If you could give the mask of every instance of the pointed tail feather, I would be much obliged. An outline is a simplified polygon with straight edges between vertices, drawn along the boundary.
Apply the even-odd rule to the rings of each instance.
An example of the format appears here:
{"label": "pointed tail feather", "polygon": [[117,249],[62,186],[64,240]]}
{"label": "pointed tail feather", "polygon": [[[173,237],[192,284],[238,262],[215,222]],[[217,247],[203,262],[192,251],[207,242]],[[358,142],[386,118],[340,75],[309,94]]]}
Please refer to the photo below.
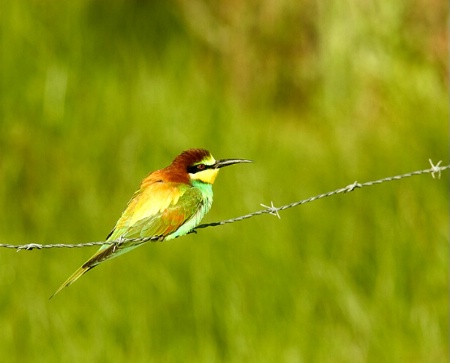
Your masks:
{"label": "pointed tail feather", "polygon": [[75,271],[51,296],[49,299],[51,299],[64,288],[70,285],[74,282],[84,274],[94,267],[95,266],[86,266],[86,264],[85,264]]}
{"label": "pointed tail feather", "polygon": [[108,259],[115,257],[115,253],[117,250],[117,245],[111,245],[105,249],[100,249],[86,262],[69,277],[56,291],[49,299],[51,299],[64,288],[72,284],[73,283],[84,274],[100,263]]}

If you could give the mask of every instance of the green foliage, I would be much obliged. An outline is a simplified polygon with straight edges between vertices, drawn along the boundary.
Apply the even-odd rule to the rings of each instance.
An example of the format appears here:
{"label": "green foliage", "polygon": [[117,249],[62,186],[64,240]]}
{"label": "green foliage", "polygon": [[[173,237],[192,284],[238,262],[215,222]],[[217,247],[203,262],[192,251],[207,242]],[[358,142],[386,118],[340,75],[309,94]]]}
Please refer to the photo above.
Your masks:
{"label": "green foliage", "polygon": [[[281,205],[350,184],[429,167],[428,158],[448,164],[448,131],[446,3],[435,1],[296,2],[292,0],[211,3],[202,0],[169,2],[114,1],[42,2],[5,0],[1,10],[0,125],[0,243],[76,243],[105,239],[141,179],[150,171],[167,165],[182,149],[205,146],[217,158],[250,158],[256,163],[223,169],[215,185],[215,201],[205,223],[238,216],[261,208],[259,203]],[[209,228],[171,242],[149,244],[95,269],[49,302],[48,297],[95,249],[71,249],[24,252],[0,251],[0,356],[10,362],[438,362],[448,358],[448,171],[438,180],[422,176],[333,197],[282,212],[281,219],[263,216],[226,226]]]}

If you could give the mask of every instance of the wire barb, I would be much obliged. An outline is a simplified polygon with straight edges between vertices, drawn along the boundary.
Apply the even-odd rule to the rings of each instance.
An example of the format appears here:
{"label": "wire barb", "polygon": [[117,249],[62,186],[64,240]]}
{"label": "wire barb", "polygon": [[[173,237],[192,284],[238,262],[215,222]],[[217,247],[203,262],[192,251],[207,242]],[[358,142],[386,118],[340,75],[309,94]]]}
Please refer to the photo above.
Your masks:
{"label": "wire barb", "polygon": [[429,162],[431,166],[431,174],[434,180],[435,176],[435,173],[438,173],[438,179],[440,179],[441,175],[441,171],[444,170],[443,168],[438,165],[440,165],[442,161],[440,160],[435,166],[433,163],[431,159],[429,159]]}
{"label": "wire barb", "polygon": [[[368,182],[362,183],[354,182],[346,187],[315,196],[279,207],[275,207],[272,201],[270,206],[260,205],[266,209],[257,211],[241,216],[217,222],[199,225],[188,233],[197,233],[198,229],[222,225],[236,222],[264,214],[269,214],[274,215],[281,219],[279,212],[294,207],[338,194],[351,192],[359,188],[377,185],[387,182],[399,180],[410,177],[430,173],[434,179],[436,173],[438,180],[441,176],[441,172],[450,169],[450,165],[440,166],[441,161],[434,165],[430,158],[431,169],[421,170]],[[22,245],[0,244],[0,248],[16,249],[17,252],[24,250],[30,251],[34,249],[63,248],[77,248],[93,246],[112,245],[120,245],[126,242],[137,242],[141,243],[162,241],[161,236],[152,236],[153,237],[127,239],[122,237],[115,241],[108,241],[90,242],[75,244],[43,244],[31,243]]]}
{"label": "wire barb", "polygon": [[279,208],[276,208],[271,200],[271,205],[269,206],[263,205],[265,204],[260,204],[261,206],[266,208],[269,214],[273,215],[278,217],[278,219],[282,219],[281,218],[279,214]]}
{"label": "wire barb", "polygon": [[344,189],[346,189],[345,192],[351,192],[355,190],[357,188],[361,188],[362,186],[361,184],[356,181],[355,182],[349,185]]}
{"label": "wire barb", "polygon": [[26,245],[20,246],[18,246],[17,251],[18,252],[22,250],[26,250],[41,249],[43,248],[43,245],[41,244],[31,243]]}

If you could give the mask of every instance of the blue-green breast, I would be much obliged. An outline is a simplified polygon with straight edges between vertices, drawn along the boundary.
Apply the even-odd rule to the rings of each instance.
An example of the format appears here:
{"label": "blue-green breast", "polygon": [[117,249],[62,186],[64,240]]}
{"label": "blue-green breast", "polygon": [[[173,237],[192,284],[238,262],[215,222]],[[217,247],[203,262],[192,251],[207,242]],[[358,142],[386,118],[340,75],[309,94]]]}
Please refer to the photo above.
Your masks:
{"label": "blue-green breast", "polygon": [[202,182],[197,180],[192,180],[192,188],[189,188],[184,195],[180,199],[178,203],[185,203],[184,198],[189,199],[188,203],[194,212],[190,218],[174,232],[166,237],[165,240],[173,239],[185,235],[191,231],[197,226],[198,226],[203,218],[210,210],[213,200],[213,195],[212,184]]}

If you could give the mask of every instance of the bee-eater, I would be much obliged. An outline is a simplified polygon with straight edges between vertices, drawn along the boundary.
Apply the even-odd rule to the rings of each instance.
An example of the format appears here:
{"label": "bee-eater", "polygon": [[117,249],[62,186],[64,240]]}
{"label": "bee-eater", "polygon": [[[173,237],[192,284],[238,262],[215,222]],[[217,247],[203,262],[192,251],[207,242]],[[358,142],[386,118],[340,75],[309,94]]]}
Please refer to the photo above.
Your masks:
{"label": "bee-eater", "polygon": [[142,182],[139,189],[135,192],[114,228],[107,237],[106,241],[126,240],[118,244],[105,244],[87,261],[66,280],[50,298],[74,282],[84,274],[102,262],[128,252],[144,243],[140,241],[129,241],[125,239],[134,239],[154,237],[159,241],[170,240],[187,234],[195,228],[210,209],[213,199],[212,186],[218,174],[220,168],[238,163],[246,163],[252,161],[241,159],[233,159],[215,160],[209,151],[202,149],[190,149],[177,156],[169,166],[151,173]]}

